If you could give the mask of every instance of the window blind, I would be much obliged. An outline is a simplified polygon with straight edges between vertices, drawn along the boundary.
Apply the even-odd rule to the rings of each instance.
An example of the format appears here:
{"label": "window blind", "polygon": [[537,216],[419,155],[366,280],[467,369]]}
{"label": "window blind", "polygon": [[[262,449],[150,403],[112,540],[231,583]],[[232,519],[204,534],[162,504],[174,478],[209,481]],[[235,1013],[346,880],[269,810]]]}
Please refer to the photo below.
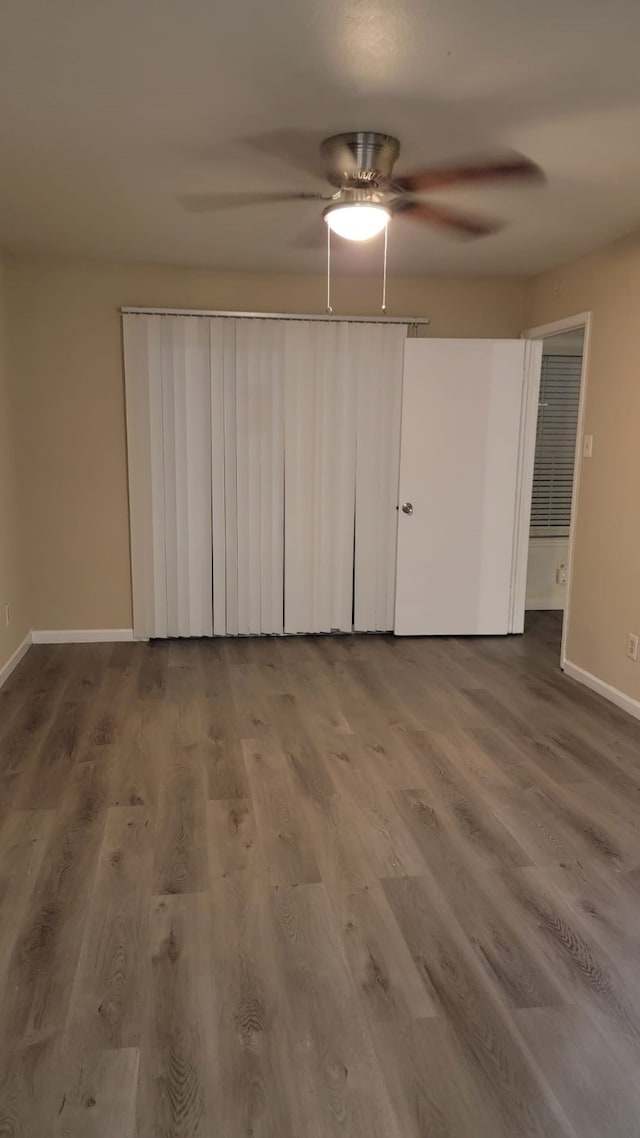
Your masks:
{"label": "window blind", "polygon": [[135,637],[283,634],[340,631],[389,631],[393,625],[400,415],[405,324],[124,313],[124,336]]}
{"label": "window blind", "polygon": [[531,536],[568,536],[570,524],[575,453],[582,364],[581,355],[543,355],[542,363],[535,452],[531,522]]}

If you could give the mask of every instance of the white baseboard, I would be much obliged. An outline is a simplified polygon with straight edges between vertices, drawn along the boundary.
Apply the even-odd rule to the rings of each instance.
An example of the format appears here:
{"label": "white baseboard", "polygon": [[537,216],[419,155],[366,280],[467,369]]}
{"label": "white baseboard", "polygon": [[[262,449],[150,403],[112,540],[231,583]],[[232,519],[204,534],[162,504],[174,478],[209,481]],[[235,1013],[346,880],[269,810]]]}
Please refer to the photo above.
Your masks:
{"label": "white baseboard", "polygon": [[28,633],[22,642],[12,655],[0,669],[0,687],[2,686],[26,654],[32,642],[32,634]]}
{"label": "white baseboard", "polygon": [[554,602],[548,598],[527,598],[525,604],[525,610],[538,611],[542,610],[555,611],[562,611],[565,607],[564,602]]}
{"label": "white baseboard", "polygon": [[119,629],[118,628],[106,629],[51,630],[34,630],[31,635],[33,644],[89,643],[112,642],[129,642],[134,640],[133,630],[129,628]]}
{"label": "white baseboard", "polygon": [[635,718],[640,719],[640,701],[629,696],[590,673],[575,665],[566,659],[563,666],[564,673],[611,702]]}

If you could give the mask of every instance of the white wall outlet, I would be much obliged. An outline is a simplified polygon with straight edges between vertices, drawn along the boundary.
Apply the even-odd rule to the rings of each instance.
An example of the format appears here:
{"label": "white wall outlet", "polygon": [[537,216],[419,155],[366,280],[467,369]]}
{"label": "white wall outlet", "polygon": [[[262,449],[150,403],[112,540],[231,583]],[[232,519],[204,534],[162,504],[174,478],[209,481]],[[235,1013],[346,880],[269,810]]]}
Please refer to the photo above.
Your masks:
{"label": "white wall outlet", "polygon": [[639,642],[638,635],[629,632],[627,647],[627,654],[630,659],[637,662],[638,656],[638,646]]}
{"label": "white wall outlet", "polygon": [[566,585],[567,578],[567,574],[566,563],[562,562],[558,564],[556,571],[556,583],[559,585]]}
{"label": "white wall outlet", "polygon": [[10,605],[8,602],[5,606],[5,622],[6,626],[9,626],[10,622]]}
{"label": "white wall outlet", "polygon": [[583,457],[588,458],[592,458],[593,448],[593,435],[585,435],[583,442]]}

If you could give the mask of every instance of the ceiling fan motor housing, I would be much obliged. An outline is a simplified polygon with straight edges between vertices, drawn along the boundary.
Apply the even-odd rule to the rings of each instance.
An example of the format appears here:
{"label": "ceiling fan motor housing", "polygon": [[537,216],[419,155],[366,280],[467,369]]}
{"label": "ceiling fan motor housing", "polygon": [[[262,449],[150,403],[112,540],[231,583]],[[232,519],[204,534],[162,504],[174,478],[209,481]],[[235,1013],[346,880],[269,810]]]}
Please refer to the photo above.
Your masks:
{"label": "ceiling fan motor housing", "polygon": [[376,132],[359,131],[339,134],[326,139],[322,144],[321,149],[327,168],[327,178],[332,185],[341,188],[371,188],[386,187],[391,179],[393,166],[398,157],[400,148],[398,140],[392,136]]}

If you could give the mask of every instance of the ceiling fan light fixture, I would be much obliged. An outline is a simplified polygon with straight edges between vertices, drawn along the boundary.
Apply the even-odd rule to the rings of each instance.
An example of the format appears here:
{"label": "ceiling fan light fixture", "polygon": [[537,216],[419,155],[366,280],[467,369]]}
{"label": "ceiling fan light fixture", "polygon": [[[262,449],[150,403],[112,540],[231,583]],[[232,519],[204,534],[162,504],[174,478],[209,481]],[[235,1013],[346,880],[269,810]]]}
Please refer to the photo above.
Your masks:
{"label": "ceiling fan light fixture", "polygon": [[383,205],[373,202],[348,202],[337,203],[326,208],[323,214],[325,222],[333,232],[346,239],[356,241],[365,241],[375,236],[383,231],[391,219],[391,212]]}

